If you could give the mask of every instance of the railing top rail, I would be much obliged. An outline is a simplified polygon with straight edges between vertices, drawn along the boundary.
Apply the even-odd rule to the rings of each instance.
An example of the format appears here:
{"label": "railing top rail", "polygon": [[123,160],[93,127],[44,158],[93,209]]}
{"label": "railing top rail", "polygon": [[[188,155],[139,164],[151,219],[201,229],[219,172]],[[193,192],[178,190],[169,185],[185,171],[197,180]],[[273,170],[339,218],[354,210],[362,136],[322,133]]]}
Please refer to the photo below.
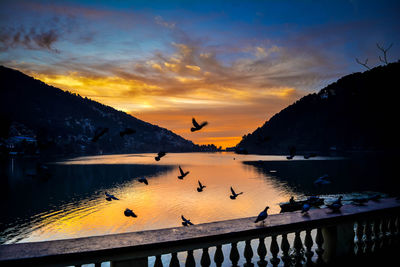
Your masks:
{"label": "railing top rail", "polygon": [[364,218],[369,216],[388,215],[393,212],[400,213],[400,201],[390,198],[375,202],[371,201],[365,206],[344,205],[339,213],[333,213],[326,209],[316,209],[308,211],[308,216],[304,216],[299,212],[293,212],[270,215],[263,226],[259,224],[254,224],[255,217],[245,218],[201,224],[188,227],[179,227],[155,230],[87,237],[61,240],[13,244],[0,246],[0,262],[8,262],[30,260],[42,260],[49,262],[81,257],[95,260],[101,258],[110,260],[120,255],[139,251],[143,257],[147,251],[158,251],[162,253],[169,253],[169,249],[175,246],[183,248],[192,246],[197,243],[202,244],[214,245],[250,239],[255,237],[281,234],[328,226]]}

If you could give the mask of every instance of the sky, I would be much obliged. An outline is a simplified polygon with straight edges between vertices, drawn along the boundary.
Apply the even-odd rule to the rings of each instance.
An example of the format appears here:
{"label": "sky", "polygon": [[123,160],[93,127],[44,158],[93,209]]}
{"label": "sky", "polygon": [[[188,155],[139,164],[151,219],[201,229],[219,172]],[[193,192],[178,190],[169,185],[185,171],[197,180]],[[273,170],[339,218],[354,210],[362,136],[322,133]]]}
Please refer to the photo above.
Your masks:
{"label": "sky", "polygon": [[[400,59],[400,1],[339,0],[257,1],[93,1],[1,1],[0,3],[0,65],[16,69],[56,87],[79,94],[128,113],[140,119],[166,128],[198,144],[214,144],[225,148],[236,145],[243,135],[252,132],[275,114],[305,95],[316,92],[344,75],[366,70],[355,58],[371,67],[383,64],[378,58],[383,54],[377,47],[377,43],[384,48],[392,46],[387,53],[389,63]],[[192,118],[210,123],[203,130],[194,133],[190,132]]]}

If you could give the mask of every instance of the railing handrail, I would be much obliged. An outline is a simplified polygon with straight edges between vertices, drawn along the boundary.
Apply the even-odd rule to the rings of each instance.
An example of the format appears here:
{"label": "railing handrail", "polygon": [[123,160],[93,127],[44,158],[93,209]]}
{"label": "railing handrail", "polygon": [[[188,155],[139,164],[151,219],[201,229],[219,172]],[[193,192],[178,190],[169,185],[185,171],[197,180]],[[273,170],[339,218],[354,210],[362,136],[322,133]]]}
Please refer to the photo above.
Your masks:
{"label": "railing handrail", "polygon": [[400,211],[400,201],[391,198],[382,199],[378,202],[369,201],[365,206],[344,205],[339,213],[332,213],[327,209],[316,209],[308,211],[308,216],[304,216],[299,212],[293,212],[269,215],[264,226],[254,223],[255,217],[245,218],[223,221],[200,224],[188,227],[179,227],[118,234],[48,241],[0,245],[0,262],[19,263],[26,261],[44,264],[61,264],[66,265],[84,261],[94,262],[138,258],[219,245],[257,238],[261,236],[269,236],[330,226],[375,216],[388,214]]}

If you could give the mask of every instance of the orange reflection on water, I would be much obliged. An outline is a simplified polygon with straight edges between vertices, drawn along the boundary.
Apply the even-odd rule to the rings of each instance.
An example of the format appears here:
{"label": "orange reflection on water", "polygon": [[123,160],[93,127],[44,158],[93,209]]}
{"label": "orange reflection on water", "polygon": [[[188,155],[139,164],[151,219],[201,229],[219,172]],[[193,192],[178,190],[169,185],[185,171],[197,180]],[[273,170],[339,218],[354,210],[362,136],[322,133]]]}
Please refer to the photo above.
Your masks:
{"label": "orange reflection on water", "polygon": [[[157,164],[173,165],[173,169],[148,178],[148,187],[134,179],[111,188],[108,191],[121,199],[109,202],[105,200],[104,191],[94,192],[92,198],[64,206],[62,210],[49,212],[42,215],[39,225],[33,226],[30,234],[21,242],[68,238],[145,230],[181,226],[181,214],[196,224],[258,215],[266,205],[270,206],[270,213],[279,213],[280,209],[278,203],[287,200],[292,195],[296,195],[287,187],[272,178],[259,173],[251,166],[242,164],[242,160],[257,160],[261,159],[280,160],[284,157],[234,155],[229,153],[171,153],[155,163],[154,154],[114,155],[78,158],[61,164]],[[229,199],[231,185],[238,192],[245,192],[235,200]],[[179,174],[178,165],[191,173],[181,181],[177,178]],[[125,217],[123,213],[126,208],[132,209],[138,216],[137,218]],[[203,192],[197,192],[198,179],[206,186]]]}

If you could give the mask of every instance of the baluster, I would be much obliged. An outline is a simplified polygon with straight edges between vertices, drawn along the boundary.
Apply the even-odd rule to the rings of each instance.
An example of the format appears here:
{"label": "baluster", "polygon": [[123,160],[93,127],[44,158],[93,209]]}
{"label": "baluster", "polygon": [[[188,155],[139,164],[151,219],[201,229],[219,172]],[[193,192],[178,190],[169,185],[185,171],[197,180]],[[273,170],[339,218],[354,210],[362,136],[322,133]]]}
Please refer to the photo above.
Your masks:
{"label": "baluster", "polygon": [[397,245],[399,242],[399,237],[400,233],[399,228],[399,218],[400,217],[396,216],[395,221],[395,244]]}
{"label": "baluster", "polygon": [[364,226],[364,253],[368,255],[371,251],[372,245],[371,233],[372,233],[371,229],[371,225],[369,221],[367,220]]}
{"label": "baluster", "polygon": [[313,264],[312,259],[312,255],[313,257],[314,252],[312,251],[313,241],[311,234],[311,230],[306,230],[305,242],[306,250],[305,254],[306,256],[306,266],[312,266]]}
{"label": "baluster", "polygon": [[291,257],[290,259],[289,253],[290,245],[287,238],[287,234],[282,234],[282,238],[281,245],[282,254],[283,254],[281,258],[283,262],[285,267],[291,266]]}
{"label": "baluster", "polygon": [[246,240],[245,243],[244,256],[246,260],[246,264],[245,262],[244,266],[249,267],[251,267],[255,265],[252,262],[253,253],[251,245],[251,240]]}
{"label": "baluster", "polygon": [[316,252],[318,256],[317,259],[317,264],[319,265],[323,265],[324,263],[323,257],[324,251],[323,246],[324,240],[321,228],[317,228],[316,240],[317,247]]}
{"label": "baluster", "polygon": [[171,260],[169,266],[170,267],[178,267],[180,266],[179,261],[177,257],[177,253],[175,252],[170,254],[172,255]]}
{"label": "baluster", "polygon": [[297,267],[301,267],[302,265],[303,256],[302,252],[303,248],[302,242],[300,236],[300,231],[295,232],[294,246],[293,244],[294,250],[295,266]]}
{"label": "baluster", "polygon": [[216,251],[214,255],[214,262],[215,262],[217,267],[221,267],[224,260],[224,256],[222,250],[222,245],[217,245],[216,247]]}
{"label": "baluster", "polygon": [[187,256],[185,266],[188,267],[194,267],[195,265],[195,260],[193,254],[193,250],[189,250],[188,252],[187,250]]}
{"label": "baluster", "polygon": [[379,219],[375,219],[373,223],[372,231],[373,233],[373,237],[372,241],[373,241],[372,250],[373,252],[377,252],[379,251],[380,241],[381,243],[380,236],[380,223]]}
{"label": "baluster", "polygon": [[237,247],[237,242],[232,242],[231,245],[230,259],[232,263],[232,266],[236,267],[240,257],[239,254]]}
{"label": "baluster", "polygon": [[163,267],[163,264],[161,259],[161,255],[156,255],[155,264],[154,262],[154,267]]}
{"label": "baluster", "polygon": [[203,251],[200,263],[201,263],[201,266],[206,267],[210,266],[211,262],[210,257],[208,252],[208,248],[203,248]]}
{"label": "baluster", "polygon": [[267,266],[268,262],[265,259],[267,252],[265,244],[265,237],[261,237],[260,239],[259,237],[259,244],[257,250],[257,252],[259,256],[260,260],[258,261],[258,265],[259,267],[263,267]]}
{"label": "baluster", "polygon": [[278,258],[279,248],[277,241],[277,236],[275,235],[274,234],[271,238],[271,243],[270,250],[272,255],[272,259],[270,260],[271,264],[275,267],[279,265],[280,259]]}
{"label": "baluster", "polygon": [[363,233],[363,229],[361,221],[358,221],[357,224],[355,234],[356,239],[355,242],[355,246],[354,251],[356,256],[358,256],[362,255],[363,251],[362,247],[363,243],[362,244]]}
{"label": "baluster", "polygon": [[389,240],[390,246],[393,246],[395,242],[395,219],[396,219],[393,215],[389,220]]}
{"label": "baluster", "polygon": [[383,249],[387,248],[388,244],[388,234],[387,236],[388,223],[386,219],[387,218],[383,218],[382,220],[381,227],[381,243],[380,248]]}
{"label": "baluster", "polygon": [[101,262],[96,262],[95,265],[95,267],[101,267]]}

